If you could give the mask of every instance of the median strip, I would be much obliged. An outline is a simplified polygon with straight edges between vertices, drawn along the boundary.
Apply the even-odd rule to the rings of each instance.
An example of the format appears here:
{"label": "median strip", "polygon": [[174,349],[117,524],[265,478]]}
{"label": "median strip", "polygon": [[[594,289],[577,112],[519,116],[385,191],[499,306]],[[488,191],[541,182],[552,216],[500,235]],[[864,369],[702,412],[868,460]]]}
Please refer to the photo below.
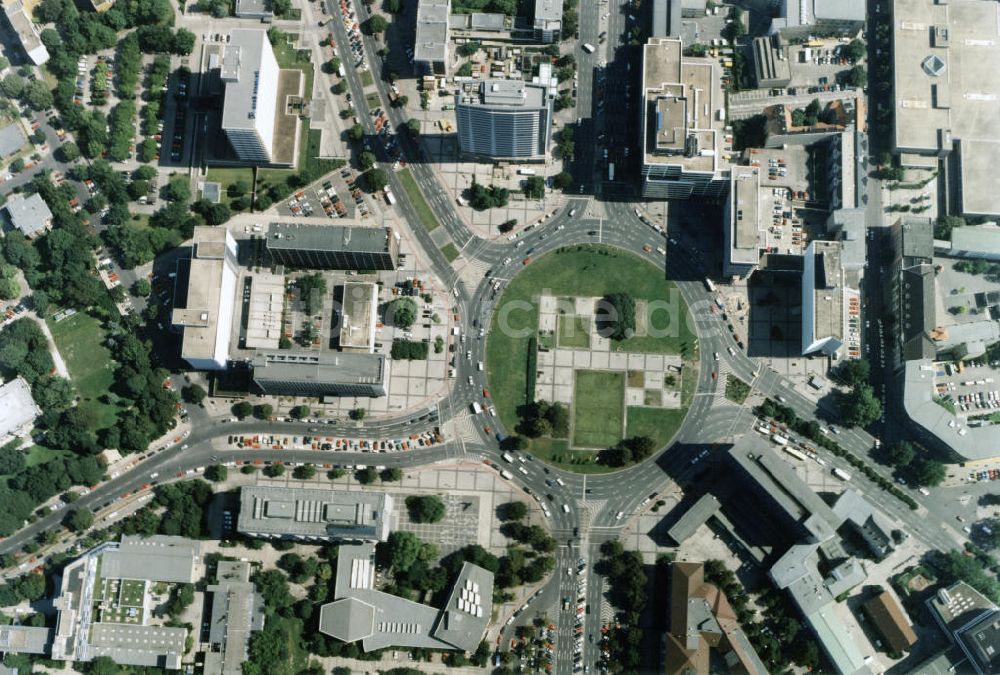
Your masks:
{"label": "median strip", "polygon": [[404,169],[397,174],[417,215],[428,232],[431,232],[440,226],[440,224],[426,201],[409,169]]}

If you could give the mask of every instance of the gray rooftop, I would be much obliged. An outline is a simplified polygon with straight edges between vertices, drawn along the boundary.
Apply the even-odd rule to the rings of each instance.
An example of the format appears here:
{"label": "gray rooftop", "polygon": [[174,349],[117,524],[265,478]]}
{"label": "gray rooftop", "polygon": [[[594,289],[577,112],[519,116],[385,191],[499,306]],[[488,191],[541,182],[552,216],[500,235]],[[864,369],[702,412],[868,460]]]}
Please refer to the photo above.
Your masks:
{"label": "gray rooftop", "polygon": [[561,22],[563,6],[562,0],[535,0],[534,19],[537,28],[541,23],[556,22]]}
{"label": "gray rooftop", "polygon": [[898,150],[928,154],[951,151],[954,140],[960,143],[960,185],[964,212],[974,214],[1000,214],[1000,193],[995,188],[995,158],[1000,155],[1000,116],[996,112],[1000,91],[1000,81],[995,76],[995,64],[1000,63],[1000,42],[997,25],[997,3],[978,0],[953,0],[946,2],[931,0],[896,0],[893,4],[894,91],[896,120],[894,144]]}
{"label": "gray rooftop", "polygon": [[393,499],[387,493],[364,491],[348,491],[321,489],[257,487],[251,486],[241,488],[241,505],[237,526],[238,531],[254,535],[298,536],[334,540],[359,540],[384,541],[388,535]]}
{"label": "gray rooftop", "polygon": [[30,238],[36,236],[48,227],[52,218],[52,214],[45,202],[39,194],[35,193],[27,197],[21,196],[12,197],[5,205],[12,226],[21,231],[25,236]]}
{"label": "gray rooftop", "polygon": [[390,228],[355,226],[331,225],[317,225],[274,222],[268,225],[267,246],[268,250],[281,249],[345,252],[369,252],[378,253],[390,251],[389,239],[392,235]]}
{"label": "gray rooftop", "polygon": [[16,433],[30,424],[40,415],[42,411],[33,400],[30,385],[20,376],[0,386],[0,438],[9,434]]}
{"label": "gray rooftop", "polygon": [[101,656],[109,656],[120,664],[158,667],[173,670],[179,669],[181,660],[184,654],[187,629],[183,627],[171,627],[159,625],[139,625],[115,623],[93,623],[88,645],[88,655],[94,658]]}
{"label": "gray rooftop", "polygon": [[414,43],[414,60],[418,62],[437,63],[444,63],[447,57],[448,31],[448,19],[450,12],[450,0],[419,0],[417,9],[416,32]]}
{"label": "gray rooftop", "polygon": [[828,231],[835,236],[842,246],[841,256],[843,267],[848,268],[863,268],[866,262],[866,214],[864,208],[841,208],[833,211],[828,219],[827,224]]}
{"label": "gray rooftop", "polygon": [[5,158],[21,149],[26,143],[26,138],[18,123],[14,122],[0,129],[0,158]]}
{"label": "gray rooftop", "polygon": [[847,21],[864,22],[866,17],[866,5],[865,0],[813,0],[813,14],[817,20],[826,20]]}
{"label": "gray rooftop", "polygon": [[[501,31],[505,29],[506,25],[506,15],[499,13],[472,13],[470,19],[470,25],[472,30],[492,31]],[[452,15],[456,17],[462,15]]]}
{"label": "gray rooftop", "polygon": [[476,105],[498,109],[510,109],[514,108],[533,109],[542,109],[547,107],[546,97],[549,88],[546,84],[512,80],[488,79],[478,83],[471,84],[474,92],[470,97],[465,90],[460,98],[463,104]]}
{"label": "gray rooftop", "polygon": [[388,363],[385,355],[360,352],[335,352],[331,351],[313,352],[301,352],[290,350],[258,351],[251,360],[255,380],[275,382],[280,381],[323,384],[385,384],[387,377]]}
{"label": "gray rooftop", "polygon": [[[222,128],[245,129],[255,128],[255,114],[260,72],[264,61],[264,51],[272,52],[272,49],[265,30],[257,29],[235,29],[230,32],[230,38],[223,51],[221,77],[226,84],[222,122]],[[277,94],[271,91],[272,96]]]}
{"label": "gray rooftop", "polygon": [[1000,228],[993,224],[985,224],[987,225],[958,227],[952,230],[951,247],[953,254],[959,255],[966,253],[994,256],[1000,255]]}
{"label": "gray rooftop", "polygon": [[319,625],[322,632],[346,641],[361,640],[365,652],[389,647],[474,650],[482,638],[492,613],[493,574],[477,566],[465,563],[450,594],[447,608],[440,610],[374,589],[375,549],[373,544],[341,545],[339,551],[335,581],[335,601],[322,606]]}
{"label": "gray rooftop", "polygon": [[909,419],[926,433],[936,439],[966,461],[986,460],[995,457],[1000,440],[1000,426],[994,425],[975,427],[967,426],[964,419],[957,417],[948,410],[935,402],[936,395],[935,380],[939,367],[930,359],[906,361],[905,366],[903,404]]}
{"label": "gray rooftop", "polygon": [[918,258],[929,262],[934,256],[933,224],[929,218],[911,217],[903,217],[898,222],[900,228],[901,246],[901,255],[905,258]]}
{"label": "gray rooftop", "polygon": [[181,354],[184,359],[224,359],[233,315],[236,289],[236,242],[224,227],[198,226],[194,231],[188,268],[188,279],[183,306],[175,306],[172,315],[172,324],[184,327]]}
{"label": "gray rooftop", "polygon": [[733,166],[731,174],[731,187],[730,194],[731,222],[727,225],[732,229],[729,236],[732,244],[729,254],[733,263],[755,265],[759,262],[761,249],[766,248],[766,231],[763,227],[759,206],[760,194],[760,180],[759,169],[753,167]]}
{"label": "gray rooftop", "polygon": [[714,515],[720,510],[721,505],[717,497],[707,492],[693,504],[668,531],[669,535],[677,544],[681,544],[691,536]]}
{"label": "gray rooftop", "polygon": [[654,0],[652,14],[652,37],[659,37],[678,36],[681,26],[682,9],[683,9],[681,0]]}
{"label": "gray rooftop", "polygon": [[235,13],[236,17],[247,17],[252,18],[262,16],[271,16],[270,3],[266,0],[236,0]]}
{"label": "gray rooftop", "polygon": [[248,659],[248,644],[252,631],[262,630],[265,618],[263,599],[249,579],[251,570],[249,562],[219,561],[215,583],[206,588],[212,594],[211,615],[209,622],[209,643],[213,646],[205,654],[205,674],[210,675],[242,675],[242,662]]}
{"label": "gray rooftop", "polygon": [[48,647],[53,633],[52,629],[45,627],[2,625],[0,629],[0,652],[6,652],[30,654],[45,654],[49,651]]}
{"label": "gray rooftop", "polygon": [[196,580],[195,569],[200,560],[200,542],[182,537],[159,535],[146,538],[135,535],[123,536],[120,546],[103,554],[101,574],[103,578],[144,580],[156,582],[192,583]]}

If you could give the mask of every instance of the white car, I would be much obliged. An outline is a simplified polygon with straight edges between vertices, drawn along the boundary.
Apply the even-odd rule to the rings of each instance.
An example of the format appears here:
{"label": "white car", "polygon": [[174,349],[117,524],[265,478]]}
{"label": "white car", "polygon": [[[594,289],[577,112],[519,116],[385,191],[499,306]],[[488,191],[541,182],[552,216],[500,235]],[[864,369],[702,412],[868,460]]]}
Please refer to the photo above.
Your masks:
{"label": "white car", "polygon": [[623,517],[624,513],[622,511],[618,511],[615,517],[616,522],[617,521],[618,521]]}
{"label": "white car", "polygon": [[718,362],[720,357],[718,352],[714,352],[714,360]]}

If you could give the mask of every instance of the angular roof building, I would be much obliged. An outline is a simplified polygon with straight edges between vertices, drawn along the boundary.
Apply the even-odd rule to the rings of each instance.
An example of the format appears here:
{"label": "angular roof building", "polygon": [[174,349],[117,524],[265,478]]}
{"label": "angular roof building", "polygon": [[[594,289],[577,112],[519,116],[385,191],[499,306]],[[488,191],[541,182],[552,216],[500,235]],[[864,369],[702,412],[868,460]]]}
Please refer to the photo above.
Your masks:
{"label": "angular roof building", "polygon": [[891,650],[900,653],[909,651],[917,642],[917,637],[904,610],[889,590],[882,593],[863,604],[863,608],[888,644]]}

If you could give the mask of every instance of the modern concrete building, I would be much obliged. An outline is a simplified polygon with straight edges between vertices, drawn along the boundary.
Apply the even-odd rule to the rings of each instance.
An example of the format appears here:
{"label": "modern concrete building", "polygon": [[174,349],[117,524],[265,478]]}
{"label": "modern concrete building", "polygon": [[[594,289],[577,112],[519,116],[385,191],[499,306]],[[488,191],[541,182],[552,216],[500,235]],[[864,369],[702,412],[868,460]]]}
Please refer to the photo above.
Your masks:
{"label": "modern concrete building", "polygon": [[907,616],[905,611],[891,592],[886,590],[863,604],[863,609],[888,645],[890,651],[896,652],[901,654],[909,651],[917,643],[917,637]]}
{"label": "modern concrete building", "polygon": [[802,38],[810,35],[821,36],[855,36],[864,26],[866,15],[866,6],[864,0],[750,0],[746,3],[758,10],[762,9],[772,16],[771,32],[779,32],[787,38]]}
{"label": "modern concrete building", "polygon": [[985,260],[995,262],[1000,261],[1000,228],[994,222],[981,225],[952,228],[950,241],[934,240],[934,253],[956,258]]}
{"label": "modern concrete building", "polygon": [[751,49],[753,60],[754,76],[757,87],[762,89],[773,88],[783,88],[788,86],[791,80],[791,69],[785,51],[775,46],[773,36],[754,38],[751,44]]}
{"label": "modern concrete building", "polygon": [[[108,542],[95,547],[64,569],[59,595],[54,604],[59,613],[51,651],[53,659],[74,662],[88,662],[99,656],[109,656],[118,664],[179,670],[185,650],[187,628],[166,626],[154,620],[148,608],[148,594],[155,583],[192,583],[201,576],[203,567],[199,542],[178,537],[164,536],[143,537],[125,535],[120,542]],[[128,597],[123,590],[126,583],[134,590],[141,585],[141,595]]]}
{"label": "modern concrete building", "polygon": [[302,488],[278,488],[257,486],[240,488],[240,511],[236,527],[239,532],[253,537],[310,541],[340,541],[373,542],[385,541],[388,535],[394,500],[388,493]]}
{"label": "modern concrete building", "polygon": [[836,501],[833,508],[835,513],[864,541],[872,555],[878,560],[882,560],[891,553],[894,547],[891,534],[894,527],[881,512],[877,510],[858,493],[852,489],[847,489]]}
{"label": "modern concrete building", "polygon": [[668,531],[668,535],[679,545],[683,543],[721,509],[721,503],[718,498],[710,493],[706,493],[695,502],[677,521]]}
{"label": "modern concrete building", "polygon": [[272,223],[268,226],[266,248],[273,262],[294,268],[313,269],[332,269],[370,271],[395,269],[398,262],[399,237],[389,228],[331,225],[311,225],[295,223]]}
{"label": "modern concrete building", "polygon": [[681,0],[654,0],[652,10],[652,16],[651,37],[677,37],[681,29],[681,21],[684,9]]}
{"label": "modern concrete building", "polygon": [[547,158],[551,137],[553,106],[557,83],[550,64],[541,64],[539,76],[532,81],[488,79],[484,81],[464,83],[455,101],[458,139],[461,150],[466,155],[494,160],[543,161]]}
{"label": "modern concrete building", "polygon": [[375,283],[347,282],[340,288],[340,313],[339,348],[346,351],[370,354],[374,353],[378,307],[379,286]]}
{"label": "modern concrete building", "polygon": [[889,281],[885,288],[887,308],[899,318],[894,323],[894,339],[897,343],[897,348],[889,351],[897,355],[896,367],[901,367],[905,361],[935,358],[937,350],[931,337],[936,325],[936,286],[933,262],[933,224],[929,218],[915,217],[904,217],[894,223],[889,229],[892,260]]}
{"label": "modern concrete building", "polygon": [[935,595],[927,600],[927,605],[941,628],[960,649],[968,660],[963,664],[964,672],[972,671],[980,675],[988,675],[1000,671],[1000,611],[994,603],[965,582],[957,582],[947,588],[939,590]]}
{"label": "modern concrete building", "polygon": [[319,631],[345,642],[361,641],[365,652],[391,647],[474,651],[482,640],[492,615],[493,573],[467,562],[463,564],[445,605],[441,610],[380,591],[375,589],[375,547],[371,544],[342,545],[339,550],[335,583],[334,601],[321,606]]}
{"label": "modern concrete building", "polygon": [[48,61],[50,55],[41,40],[38,32],[22,0],[5,0],[3,4],[4,15],[18,41],[21,48],[29,60],[36,66],[42,65]]}
{"label": "modern concrete building", "polygon": [[941,209],[949,214],[1000,215],[1000,193],[995,188],[995,160],[1000,154],[1000,115],[995,114],[1000,96],[1000,83],[995,76],[995,64],[1000,62],[996,3],[977,0],[896,0],[887,6],[891,12],[895,114],[893,145],[904,167],[936,168],[947,188]]}
{"label": "modern concrete building", "polygon": [[0,386],[0,443],[4,443],[12,436],[20,435],[30,431],[35,420],[42,414],[42,410],[34,401],[32,396],[31,387],[26,380],[19,376]]}
{"label": "modern concrete building", "polygon": [[535,40],[546,44],[560,41],[562,22],[562,14],[563,8],[561,0],[534,0],[534,9],[533,26],[535,33]]}
{"label": "modern concrete building", "polygon": [[249,302],[245,309],[245,331],[244,346],[248,349],[279,349],[282,335],[285,294],[285,276],[268,272],[256,272],[245,277],[244,285],[249,284]]}
{"label": "modern concrete building", "polygon": [[640,124],[643,152],[643,197],[662,199],[717,198],[723,196],[728,185],[729,156],[724,141],[725,109],[718,62],[709,58],[684,57],[682,40],[673,38],[651,38],[643,50],[643,92]]}
{"label": "modern concrete building", "polygon": [[429,74],[446,75],[448,69],[450,0],[418,0],[414,46],[414,67],[419,74]]}
{"label": "modern concrete building", "polygon": [[760,207],[760,168],[749,166],[732,166],[730,174],[730,189],[724,208],[723,223],[725,250],[723,274],[727,276],[747,277],[758,266],[763,253],[768,247],[767,238],[768,232],[765,219],[766,215]]}
{"label": "modern concrete building", "polygon": [[17,625],[2,625],[0,629],[0,653],[29,654],[35,654],[39,655],[48,654],[53,635],[52,628]]}
{"label": "modern concrete building", "polygon": [[383,354],[327,351],[322,352],[279,350],[258,352],[250,361],[254,385],[263,393],[269,394],[312,397],[335,396],[352,396],[379,397],[387,395],[390,365],[388,360]]}
{"label": "modern concrete building", "polygon": [[190,258],[178,261],[177,287],[182,291],[172,314],[172,324],[183,328],[181,355],[192,367],[201,370],[222,370],[227,367],[230,336],[235,308],[237,276],[237,247],[235,239],[224,227],[199,226],[195,228]]}
{"label": "modern concrete building", "polygon": [[20,151],[26,145],[27,141],[26,137],[19,123],[14,122],[0,129],[0,159],[4,159]]}
{"label": "modern concrete building", "polygon": [[37,192],[26,197],[22,195],[12,195],[4,206],[9,226],[14,229],[19,230],[27,239],[32,239],[44,233],[51,227],[53,215],[45,202]]}
{"label": "modern concrete building", "polygon": [[265,619],[263,597],[257,592],[254,584],[250,581],[251,563],[221,560],[217,563],[216,582],[205,589],[211,594],[211,613],[208,622],[208,646],[205,653],[204,666],[204,675],[242,675],[242,664],[249,659],[248,645],[252,632],[263,630]]}
{"label": "modern concrete building", "polygon": [[274,17],[268,0],[236,0],[234,13],[237,18],[248,19],[270,20]]}
{"label": "modern concrete building", "polygon": [[262,29],[233,29],[222,53],[220,77],[225,89],[221,126],[239,161],[252,164],[289,166],[296,164],[299,116],[286,110],[289,98],[303,95],[301,72],[295,69],[280,70],[266,31]]}
{"label": "modern concrete building", "polygon": [[664,672],[668,675],[685,675],[689,673],[710,673],[710,651],[715,650],[721,653],[732,670],[750,675],[766,675],[768,670],[739,624],[736,614],[724,593],[714,585],[705,581],[703,564],[690,562],[674,562],[671,566],[670,623],[665,638]]}
{"label": "modern concrete building", "polygon": [[860,276],[858,271],[845,268],[842,259],[842,243],[835,241],[824,241],[814,240],[807,246],[804,256],[802,287],[802,351],[804,355],[818,353],[834,358],[843,357],[853,358],[860,355],[860,332],[857,326],[852,326],[851,319],[860,320]]}

